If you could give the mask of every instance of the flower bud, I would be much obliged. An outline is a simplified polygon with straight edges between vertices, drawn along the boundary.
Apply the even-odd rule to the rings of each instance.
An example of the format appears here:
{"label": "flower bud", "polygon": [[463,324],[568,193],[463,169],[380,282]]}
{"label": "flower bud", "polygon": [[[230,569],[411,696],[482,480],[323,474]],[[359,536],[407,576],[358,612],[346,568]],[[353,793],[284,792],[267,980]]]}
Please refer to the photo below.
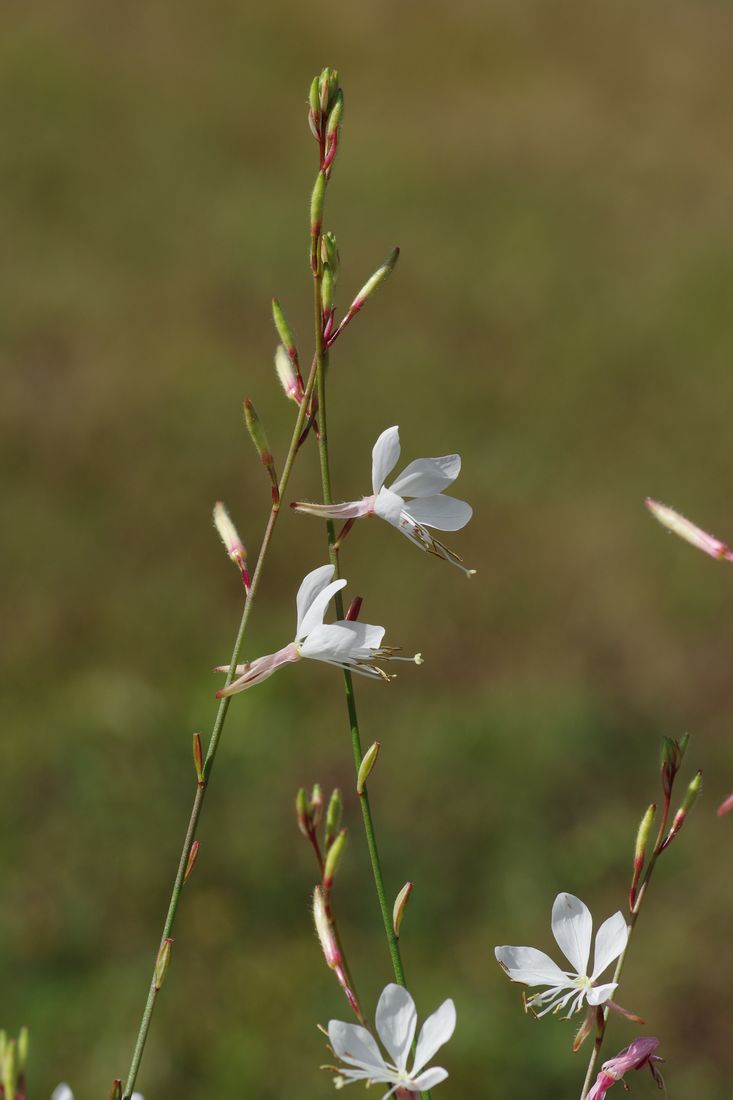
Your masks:
{"label": "flower bud", "polygon": [[194,764],[198,782],[202,786],[204,782],[204,762],[201,735],[195,732],[193,735],[193,754]]}
{"label": "flower bud", "polygon": [[277,476],[273,458],[262,423],[251,401],[246,399],[243,404],[245,421],[248,431],[258,453],[263,466],[268,470],[273,487],[273,492],[277,492]]}
{"label": "flower bud", "polygon": [[665,796],[670,795],[675,779],[681,765],[689,740],[689,735],[685,734],[679,741],[666,737],[662,737],[661,760],[661,774],[662,786]]}
{"label": "flower bud", "polygon": [[323,265],[328,264],[331,270],[334,284],[337,280],[340,263],[340,258],[336,242],[335,235],[330,231],[323,234],[321,238],[321,258]]}
{"label": "flower bud", "polygon": [[702,789],[702,774],[699,770],[690,783],[684,796],[680,807],[674,817],[672,825],[668,834],[661,846],[660,851],[665,849],[675,837],[682,827],[690,811],[694,805]]}
{"label": "flower bud", "polygon": [[646,498],[645,502],[648,509],[661,524],[670,531],[708,555],[719,560],[726,560],[733,561],[733,554],[727,545],[703,530],[672,509],[650,498]]}
{"label": "flower bud", "polygon": [[108,1100],[122,1100],[122,1083],[121,1079],[115,1079],[108,1095]]}
{"label": "flower bud", "polygon": [[276,349],[275,356],[275,367],[278,378],[288,399],[293,400],[296,404],[300,404],[304,394],[302,379],[286,349],[283,345],[279,344]]}
{"label": "flower bud", "polygon": [[322,310],[325,316],[330,314],[333,308],[334,296],[334,283],[332,273],[328,265],[324,265],[321,286]]}
{"label": "flower bud", "polygon": [[314,888],[313,905],[313,913],[316,932],[328,966],[333,969],[341,963],[341,954],[333,925],[329,918],[324,898],[322,886],[318,885]]}
{"label": "flower bud", "polygon": [[629,907],[633,911],[636,899],[636,889],[645,861],[648,842],[656,810],[656,804],[651,804],[643,816],[641,820],[637,834],[633,865],[632,880],[629,895]]}
{"label": "flower bud", "polygon": [[363,307],[368,299],[389,276],[395,268],[400,252],[399,248],[394,248],[388,257],[384,262],[366,282],[354,299],[342,321],[331,339],[331,343],[353,318]]}
{"label": "flower bud", "polygon": [[2,1075],[2,1083],[4,1087],[4,1096],[10,1100],[15,1100],[16,1094],[18,1065],[17,1060],[17,1045],[15,1039],[7,1039],[4,1045],[4,1053],[2,1065],[0,1068]]}
{"label": "flower bud", "polygon": [[332,108],[339,90],[338,71],[327,67],[322,70],[318,80],[319,106],[324,115],[328,114]]}
{"label": "flower bud", "polygon": [[327,178],[322,170],[318,175],[312,192],[310,208],[311,261],[312,270],[316,273],[318,265],[318,244],[321,231]]}
{"label": "flower bud", "polygon": [[334,878],[343,854],[347,838],[347,829],[342,829],[334,839],[329,849],[326,857],[323,878],[323,887],[326,892],[330,890],[333,884]]}
{"label": "flower bud", "polygon": [[319,77],[314,77],[309,90],[309,103],[308,120],[311,131],[315,139],[319,140],[320,121],[321,115],[320,102],[319,81]]}
{"label": "flower bud", "polygon": [[401,924],[413,887],[413,883],[408,881],[399,892],[395,900],[393,908],[393,928],[395,936],[399,938]]}
{"label": "flower bud", "polygon": [[717,816],[721,817],[725,815],[733,809],[733,792],[719,805],[717,812]]}
{"label": "flower bud", "polygon": [[173,942],[172,938],[165,938],[156,959],[154,984],[156,992],[160,990],[165,979],[169,965],[172,944]]}
{"label": "flower bud", "polygon": [[300,788],[297,793],[296,798],[296,815],[298,827],[301,832],[305,837],[310,838],[311,832],[310,817],[307,794],[305,788]]}
{"label": "flower bud", "polygon": [[311,822],[314,829],[318,827],[322,819],[323,814],[324,802],[321,786],[316,783],[312,789],[309,807],[309,813]]}
{"label": "flower bud", "polygon": [[272,306],[273,318],[277,333],[289,356],[297,364],[297,350],[293,334],[278,300],[273,297]]}
{"label": "flower bud", "polygon": [[29,1032],[27,1027],[23,1026],[20,1030],[17,1043],[17,1055],[18,1071],[20,1075],[24,1074],[27,1062],[29,1043]]}
{"label": "flower bud", "polygon": [[247,556],[246,549],[223,503],[219,501],[214,505],[213,516],[214,524],[219,535],[231,560],[240,569],[246,589],[249,589],[249,575],[247,569]]}
{"label": "flower bud", "polygon": [[356,791],[361,796],[364,792],[366,783],[377,760],[381,747],[380,741],[375,741],[369,748],[363,756],[358,772]]}
{"label": "flower bud", "polygon": [[7,1042],[7,1034],[4,1029],[0,1029],[0,1083],[2,1083],[2,1070]]}
{"label": "flower bud", "polygon": [[183,880],[184,884],[187,882],[189,877],[192,872],[198,858],[200,847],[200,842],[195,839],[191,847]]}
{"label": "flower bud", "polygon": [[342,800],[340,790],[334,789],[330,798],[326,814],[325,843],[326,851],[330,848],[339,829],[341,824],[342,814]]}

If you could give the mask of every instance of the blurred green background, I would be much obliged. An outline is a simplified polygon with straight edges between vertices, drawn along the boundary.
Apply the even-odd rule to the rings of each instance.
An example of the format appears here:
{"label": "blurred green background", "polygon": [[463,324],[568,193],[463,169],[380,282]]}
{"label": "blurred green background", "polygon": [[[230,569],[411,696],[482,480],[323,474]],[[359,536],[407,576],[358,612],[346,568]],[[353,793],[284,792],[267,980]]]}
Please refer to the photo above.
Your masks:
{"label": "blurred green background", "polygon": [[[474,581],[416,551],[383,523],[356,529],[343,552],[350,593],[365,594],[364,618],[388,626],[390,639],[427,656],[423,670],[406,667],[395,685],[358,684],[365,740],[384,744],[371,789],[390,891],[416,882],[402,937],[407,974],[422,1016],[452,994],[460,1018],[440,1096],[565,1097],[578,1095],[587,1057],[570,1053],[574,1024],[528,1018],[491,952],[497,942],[552,947],[548,914],[559,889],[580,894],[600,920],[624,903],[637,818],[655,794],[659,736],[693,732],[688,766],[706,771],[706,796],[658,869],[618,997],[660,1038],[673,1097],[730,1095],[732,821],[716,821],[713,809],[733,786],[732,573],[661,532],[641,504],[652,493],[733,539],[731,440],[733,250],[730,70],[733,11],[727,2],[472,2],[274,3],[8,2],[2,10],[0,172],[3,491],[3,748],[0,775],[0,1022],[32,1028],[31,1094],[43,1098],[61,1078],[84,1100],[126,1073],[192,793],[191,730],[209,730],[214,712],[212,665],[229,657],[242,591],[209,523],[212,501],[223,497],[254,551],[267,516],[269,489],[240,423],[242,397],[253,399],[281,456],[293,416],[272,374],[271,294],[282,297],[306,358],[311,337],[306,208],[317,154],[304,119],[308,82],[324,63],[340,67],[348,111],[325,224],[339,235],[341,308],[394,243],[403,247],[399,271],[338,344],[331,377],[331,431],[338,500],[367,492],[371,444],[384,426],[400,423],[404,458],[461,450],[465,464],[455,492],[475,505],[475,521],[449,542],[480,570]],[[311,855],[294,824],[292,797],[300,784],[342,785],[352,839],[335,900],[364,1001],[371,1006],[390,973],[358,818],[339,674],[312,664],[289,669],[233,703],[200,835],[202,854],[181,908],[173,957],[138,1083],[146,1097],[326,1097],[332,1092],[317,1024],[349,1013],[310,929]],[[295,587],[325,557],[319,523],[284,514],[245,652],[264,654],[292,637]],[[294,496],[318,497],[316,454],[308,448],[295,475]],[[614,1019],[609,1055],[640,1030]]]}

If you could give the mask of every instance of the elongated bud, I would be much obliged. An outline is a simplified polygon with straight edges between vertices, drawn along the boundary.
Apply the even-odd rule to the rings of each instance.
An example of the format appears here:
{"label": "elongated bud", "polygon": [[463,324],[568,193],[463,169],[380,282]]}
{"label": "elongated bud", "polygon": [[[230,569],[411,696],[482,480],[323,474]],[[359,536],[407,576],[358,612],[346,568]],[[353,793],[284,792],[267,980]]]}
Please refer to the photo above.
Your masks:
{"label": "elongated bud", "polygon": [[363,604],[363,597],[357,595],[352,601],[346,613],[345,620],[354,622],[357,621]]}
{"label": "elongated bud", "polygon": [[343,92],[339,89],[336,94],[333,106],[329,114],[326,131],[327,140],[335,137],[342,121],[344,103]]}
{"label": "elongated bud", "polygon": [[399,257],[400,251],[396,246],[392,251],[389,256],[367,281],[354,299],[336,331],[331,338],[331,343],[353,318],[363,307],[376,290],[383,284],[393,271]]}
{"label": "elongated bud", "polygon": [[327,850],[330,848],[339,829],[341,824],[342,814],[342,800],[340,790],[334,789],[330,798],[326,815],[325,840],[325,845]]}
{"label": "elongated bud", "polygon": [[666,737],[662,737],[661,758],[661,773],[662,787],[666,797],[670,794],[689,742],[689,735],[685,734],[679,741]]}
{"label": "elongated bud", "polygon": [[299,405],[304,395],[304,391],[302,379],[287,351],[281,343],[276,349],[275,356],[275,365],[278,378],[288,399],[292,400]]}
{"label": "elongated bud", "polygon": [[647,497],[645,501],[647,507],[654,517],[668,530],[715,559],[733,561],[733,554],[727,545],[703,530],[672,509]]}
{"label": "elongated bud", "polygon": [[213,522],[230,558],[240,571],[245,587],[249,590],[250,580],[247,568],[247,556],[246,549],[223,503],[219,501],[215,505],[213,511]]}
{"label": "elongated bud", "polygon": [[2,1076],[4,1059],[7,1042],[7,1034],[4,1029],[0,1029],[0,1083],[2,1083]]}
{"label": "elongated bud", "polygon": [[682,803],[675,816],[669,832],[662,844],[660,850],[664,850],[671,842],[681,829],[690,811],[694,805],[699,795],[702,788],[702,774],[699,770],[691,781],[683,798]]}
{"label": "elongated bud", "polygon": [[634,856],[632,878],[629,895],[629,907],[633,911],[636,900],[636,890],[640,876],[642,872],[646,857],[646,852],[650,834],[656,811],[656,804],[651,804],[646,811],[641,820],[637,834]]}
{"label": "elongated bud", "polygon": [[115,1079],[109,1092],[108,1096],[108,1100],[122,1100],[122,1083],[121,1079]]}
{"label": "elongated bud", "polygon": [[18,1071],[20,1075],[24,1074],[26,1068],[28,1055],[29,1043],[29,1032],[27,1027],[23,1026],[20,1030],[17,1043],[17,1053]]}
{"label": "elongated bud", "polygon": [[204,783],[204,761],[201,735],[196,732],[193,735],[193,753],[194,765],[199,785]]}
{"label": "elongated bud", "polygon": [[323,816],[324,802],[322,790],[320,784],[315,783],[312,789],[309,807],[310,816],[313,828],[318,828]]}
{"label": "elongated bud", "polygon": [[376,762],[382,745],[379,741],[375,741],[367,750],[362,759],[358,772],[356,788],[358,795],[362,795],[364,791],[367,781]]}
{"label": "elongated bud", "polygon": [[328,265],[324,265],[323,271],[321,288],[322,302],[322,310],[325,316],[330,314],[333,308],[334,296],[334,283],[332,274]]}
{"label": "elongated bud", "polygon": [[733,810],[733,792],[719,805],[717,812],[717,816],[721,817]]}
{"label": "elongated bud", "polygon": [[404,915],[413,887],[413,883],[408,881],[399,892],[395,900],[393,908],[393,928],[395,936],[399,938],[401,925]]}
{"label": "elongated bud", "polygon": [[308,121],[311,132],[316,140],[319,140],[320,136],[321,113],[320,106],[319,77],[314,77],[309,90],[309,98]]}
{"label": "elongated bud", "polygon": [[334,839],[328,851],[326,858],[323,879],[323,885],[324,891],[328,892],[331,888],[346,844],[347,836],[347,829],[342,829]]}
{"label": "elongated bud", "polygon": [[317,177],[311,197],[310,214],[311,258],[311,265],[313,272],[317,272],[318,266],[319,242],[322,224],[327,177],[322,170]]}
{"label": "elongated bud", "polygon": [[330,267],[334,284],[336,282],[340,265],[340,258],[337,246],[335,235],[330,231],[323,234],[321,238],[321,260],[324,265],[326,264]]}
{"label": "elongated bud", "polygon": [[278,299],[272,298],[272,304],[273,320],[280,340],[288,354],[294,363],[298,362],[297,349],[292,331],[283,311]]}
{"label": "elongated bud", "polygon": [[171,950],[173,940],[170,938],[166,938],[163,943],[159,951],[155,967],[155,990],[159,991],[163,985],[167,972],[169,966]]}
{"label": "elongated bud", "polygon": [[318,80],[319,105],[323,114],[327,115],[333,107],[336,97],[339,91],[338,71],[327,67],[322,70]]}
{"label": "elongated bud", "polygon": [[189,877],[193,870],[199,855],[200,846],[200,842],[197,840],[192,844],[188,859],[183,881],[185,883],[187,882]]}
{"label": "elongated bud", "polygon": [[247,398],[243,404],[245,422],[249,433],[263,465],[269,473],[273,489],[273,499],[277,499],[276,495],[278,484],[274,461],[262,423],[251,401]]}
{"label": "elongated bud", "polygon": [[17,1045],[15,1039],[7,1039],[5,1045],[2,1068],[2,1083],[4,1087],[4,1096],[10,1100],[15,1100],[16,1094],[18,1065],[17,1062]]}
{"label": "elongated bud", "polygon": [[313,913],[315,926],[318,937],[327,965],[332,969],[336,968],[341,962],[341,954],[333,925],[329,918],[322,887],[318,885],[314,888],[313,903]]}
{"label": "elongated bud", "polygon": [[305,788],[300,788],[297,793],[296,798],[296,816],[298,827],[302,834],[306,837],[310,839],[311,832],[310,815],[307,794]]}

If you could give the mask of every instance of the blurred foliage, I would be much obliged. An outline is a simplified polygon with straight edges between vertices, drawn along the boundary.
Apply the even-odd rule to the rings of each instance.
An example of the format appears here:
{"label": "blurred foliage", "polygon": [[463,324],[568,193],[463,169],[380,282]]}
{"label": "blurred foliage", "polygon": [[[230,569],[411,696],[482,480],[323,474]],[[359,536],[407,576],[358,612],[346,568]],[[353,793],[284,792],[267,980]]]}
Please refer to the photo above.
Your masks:
{"label": "blurred foliage", "polygon": [[[689,763],[706,771],[706,795],[658,870],[618,997],[659,1037],[674,1095],[728,1095],[732,830],[712,810],[733,785],[730,572],[661,532],[640,504],[649,492],[732,538],[730,413],[733,391],[730,49],[733,11],[722,1],[601,2],[381,0],[365,5],[205,3],[8,2],[0,42],[0,212],[5,263],[0,267],[3,471],[3,765],[0,769],[0,965],[3,1027],[31,1026],[30,1093],[43,1098],[63,1078],[81,1098],[102,1095],[128,1064],[192,792],[191,730],[208,730],[214,713],[212,664],[227,658],[240,610],[241,585],[209,526],[210,505],[221,496],[253,549],[267,515],[269,488],[241,426],[241,398],[251,396],[282,454],[293,414],[274,382],[269,297],[281,297],[306,353],[311,328],[306,219],[316,153],[304,120],[308,80],[325,63],[340,67],[348,107],[327,222],[339,234],[341,307],[396,242],[403,248],[398,273],[339,342],[330,378],[336,495],[351,498],[368,488],[370,446],[383,427],[399,421],[405,458],[460,449],[465,467],[455,491],[475,504],[475,520],[451,541],[480,572],[473,581],[417,552],[382,523],[357,528],[343,551],[350,592],[367,596],[363,615],[429,662],[389,687],[358,685],[365,739],[384,743],[371,787],[390,889],[416,882],[401,941],[421,1016],[453,994],[460,1019],[440,1096],[576,1096],[586,1060],[570,1053],[573,1024],[529,1019],[491,956],[496,942],[550,946],[549,909],[558,889],[579,893],[600,920],[624,902],[637,819],[655,793],[659,735],[693,732]],[[138,1083],[148,1097],[330,1096],[317,1022],[349,1015],[310,929],[311,858],[294,825],[292,798],[299,784],[343,785],[351,842],[335,900],[361,994],[370,1006],[390,973],[358,818],[338,674],[311,664],[287,670],[233,704],[201,834],[201,855],[181,908],[171,966]],[[295,586],[325,555],[318,523],[285,514],[246,649],[256,655],[291,638]],[[302,456],[293,494],[318,497],[313,451]],[[608,1050],[624,1047],[636,1029],[614,1020]]]}

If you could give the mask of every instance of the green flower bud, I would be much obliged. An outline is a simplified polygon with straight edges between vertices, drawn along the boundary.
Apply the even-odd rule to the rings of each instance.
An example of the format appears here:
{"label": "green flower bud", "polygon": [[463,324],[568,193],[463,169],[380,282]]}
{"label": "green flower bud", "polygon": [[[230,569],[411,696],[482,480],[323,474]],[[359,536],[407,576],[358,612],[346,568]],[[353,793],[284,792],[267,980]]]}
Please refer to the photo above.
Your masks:
{"label": "green flower bud", "polygon": [[343,94],[339,88],[336,95],[333,106],[328,117],[326,133],[327,141],[331,141],[335,138],[342,121],[344,102]]}
{"label": "green flower bud", "polygon": [[328,850],[332,844],[341,824],[342,814],[342,802],[341,793],[338,789],[334,789],[330,798],[326,815],[325,842],[326,849]]}
{"label": "green flower bud", "polygon": [[284,346],[292,360],[297,362],[297,352],[294,337],[291,328],[277,299],[273,298],[272,303],[273,320],[280,340]]}
{"label": "green flower bud", "polygon": [[323,879],[323,887],[325,891],[329,891],[333,884],[334,878],[343,854],[347,838],[347,829],[342,829],[334,839],[328,851],[326,858]]}
{"label": "green flower bud", "polygon": [[108,1100],[122,1100],[122,1083],[121,1079],[115,1079],[108,1095]]}
{"label": "green flower bud", "polygon": [[330,231],[323,234],[321,238],[321,258],[323,265],[328,264],[331,270],[334,283],[336,282],[340,263],[340,258],[337,246],[335,235]]}
{"label": "green flower bud", "polygon": [[333,308],[334,296],[334,282],[331,270],[328,265],[324,265],[323,271],[321,288],[322,306],[324,314],[328,315]]}
{"label": "green flower bud", "polygon": [[305,788],[300,788],[297,793],[295,805],[296,807],[296,815],[298,827],[302,834],[308,838],[310,837],[310,817],[307,794]]}
{"label": "green flower bud", "polygon": [[400,928],[407,904],[413,888],[413,883],[407,881],[396,897],[393,909],[393,927],[395,936],[399,938],[400,932]]}
{"label": "green flower bud", "polygon": [[324,804],[323,794],[320,784],[315,783],[312,789],[309,808],[309,813],[313,828],[317,828],[322,820]]}
{"label": "green flower bud", "polygon": [[366,752],[363,757],[359,767],[356,786],[357,792],[360,796],[363,794],[365,786],[378,757],[381,747],[380,741],[375,741]]}
{"label": "green flower bud", "polygon": [[243,403],[245,421],[248,431],[258,453],[261,461],[269,473],[273,489],[273,500],[276,496],[278,484],[274,461],[263,426],[251,401],[247,399]]}
{"label": "green flower bud", "polygon": [[17,1046],[18,1072],[22,1075],[25,1071],[27,1063],[29,1043],[29,1032],[27,1027],[23,1026],[19,1032]]}
{"label": "green flower bud", "polygon": [[171,950],[173,940],[170,938],[166,938],[160,948],[157,958],[155,968],[155,976],[154,983],[156,992],[160,990],[164,982],[169,967]]}
{"label": "green flower bud", "polygon": [[15,1039],[8,1039],[5,1044],[4,1054],[2,1067],[2,1081],[4,1088],[4,1095],[7,1100],[15,1100],[17,1083],[17,1074],[18,1070],[17,1057],[17,1045]]}

